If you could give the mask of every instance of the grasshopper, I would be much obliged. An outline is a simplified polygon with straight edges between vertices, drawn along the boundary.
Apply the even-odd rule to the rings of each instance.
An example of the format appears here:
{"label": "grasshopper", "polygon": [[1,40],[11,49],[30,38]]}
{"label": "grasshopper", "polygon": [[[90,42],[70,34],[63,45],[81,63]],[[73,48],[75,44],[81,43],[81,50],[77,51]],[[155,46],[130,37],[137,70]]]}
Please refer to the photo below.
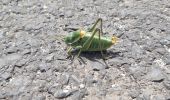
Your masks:
{"label": "grasshopper", "polygon": [[[109,37],[100,36],[103,34],[102,25],[102,20],[100,17],[94,24],[91,28],[86,31],[82,30],[79,29],[79,30],[72,32],[67,36],[64,39],[66,44],[70,46],[70,47],[67,52],[68,52],[69,56],[71,53],[73,48],[77,50],[79,50],[78,55],[76,56],[80,57],[78,56],[82,53],[80,52],[87,51],[100,51],[102,56],[103,57],[104,57],[103,55],[103,51],[109,48],[113,45],[118,41],[118,37],[115,36]],[[95,27],[99,24],[100,25],[99,27],[101,28],[97,28]]]}

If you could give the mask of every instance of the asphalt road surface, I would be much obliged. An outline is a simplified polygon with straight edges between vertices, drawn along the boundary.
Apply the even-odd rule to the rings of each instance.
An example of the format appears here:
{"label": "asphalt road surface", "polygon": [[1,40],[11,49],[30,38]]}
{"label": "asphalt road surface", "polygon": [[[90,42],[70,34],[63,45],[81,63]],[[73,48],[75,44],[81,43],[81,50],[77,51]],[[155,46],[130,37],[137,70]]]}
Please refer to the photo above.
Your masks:
{"label": "asphalt road surface", "polygon": [[[170,100],[170,0],[0,0],[0,99],[3,100],[83,100]],[[107,59],[105,64],[102,58],[100,52],[85,52],[80,55],[80,59],[75,57],[77,53],[76,50],[69,59],[67,52],[67,46],[63,40],[64,37],[75,28],[80,28],[85,30],[93,25],[98,18],[103,18],[103,30],[106,36],[118,35],[123,34],[118,43],[114,45],[104,53]]]}

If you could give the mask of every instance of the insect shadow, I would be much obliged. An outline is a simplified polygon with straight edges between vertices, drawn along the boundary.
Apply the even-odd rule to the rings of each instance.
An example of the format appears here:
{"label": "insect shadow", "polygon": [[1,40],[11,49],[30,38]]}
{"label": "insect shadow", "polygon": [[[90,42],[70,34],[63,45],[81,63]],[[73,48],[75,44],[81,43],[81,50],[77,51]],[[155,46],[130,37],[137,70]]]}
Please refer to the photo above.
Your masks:
{"label": "insect shadow", "polygon": [[[100,51],[92,51],[94,52],[86,51],[82,52],[79,57],[82,63],[83,62],[85,64],[86,64],[84,59],[82,58],[85,58],[91,61],[94,61],[99,62],[100,59],[101,61],[102,57],[104,61],[104,63],[108,66],[106,62],[105,61],[109,59],[115,58],[121,56],[120,53],[122,52],[114,52],[109,50],[105,51],[107,50],[103,51],[104,56],[104,59],[103,57],[103,56],[102,56]],[[75,58],[74,58],[77,54],[78,50],[74,50],[71,52],[73,57],[72,60],[73,58],[73,62]]]}

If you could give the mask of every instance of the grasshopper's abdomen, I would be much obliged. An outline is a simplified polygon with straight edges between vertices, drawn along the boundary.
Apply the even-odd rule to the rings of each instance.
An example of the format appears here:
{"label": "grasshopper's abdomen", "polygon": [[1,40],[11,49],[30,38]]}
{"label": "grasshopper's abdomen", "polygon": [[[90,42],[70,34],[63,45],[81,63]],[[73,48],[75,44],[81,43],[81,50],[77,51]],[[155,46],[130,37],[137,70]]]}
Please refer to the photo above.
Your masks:
{"label": "grasshopper's abdomen", "polygon": [[[96,51],[105,50],[112,46],[113,45],[112,40],[112,38],[108,37],[101,37],[99,41],[99,36],[97,35],[95,35],[93,39],[92,38],[92,42],[88,45],[90,46],[82,51]],[[91,36],[91,34],[86,34],[80,41],[83,43],[85,43],[85,41],[89,39]]]}

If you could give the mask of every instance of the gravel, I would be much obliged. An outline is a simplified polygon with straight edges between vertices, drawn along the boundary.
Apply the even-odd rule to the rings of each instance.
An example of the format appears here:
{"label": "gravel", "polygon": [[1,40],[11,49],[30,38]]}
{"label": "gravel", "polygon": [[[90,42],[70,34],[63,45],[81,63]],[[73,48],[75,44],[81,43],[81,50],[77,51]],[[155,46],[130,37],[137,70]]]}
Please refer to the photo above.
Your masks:
{"label": "gravel", "polygon": [[[0,81],[0,99],[5,100],[25,100],[29,99],[38,100],[44,100],[48,99],[53,100],[114,100],[135,100],[170,100],[170,39],[170,2],[166,0],[88,0],[70,1],[72,0],[34,0],[30,1],[24,0],[0,0]],[[78,53],[75,51],[69,59],[67,52],[67,46],[62,39],[70,32],[77,28],[88,29],[99,17],[103,19],[103,30],[105,36],[119,35],[123,34],[120,38],[118,43],[109,48],[105,54],[107,60],[104,62],[101,56],[100,52],[85,52],[80,55],[81,59],[74,57]]]}

